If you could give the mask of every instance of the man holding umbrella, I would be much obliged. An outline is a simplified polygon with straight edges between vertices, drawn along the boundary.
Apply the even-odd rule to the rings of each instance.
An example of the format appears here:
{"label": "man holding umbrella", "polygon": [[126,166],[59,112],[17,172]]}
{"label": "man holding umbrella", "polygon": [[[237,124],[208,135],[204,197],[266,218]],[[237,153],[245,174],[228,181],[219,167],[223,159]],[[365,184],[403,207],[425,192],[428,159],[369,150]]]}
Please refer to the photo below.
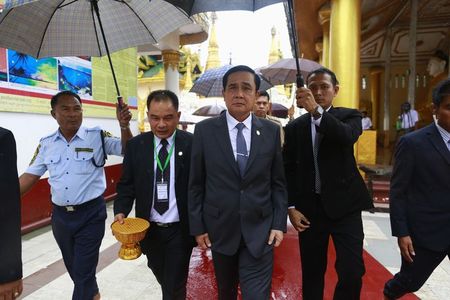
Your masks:
{"label": "man holding umbrella", "polygon": [[361,115],[357,110],[332,106],[332,102],[339,90],[339,84],[335,74],[329,69],[321,68],[311,72],[307,78],[307,88],[299,87],[296,94],[297,104],[309,111],[286,126],[285,144],[283,148],[284,160],[287,181],[290,221],[299,234],[302,271],[303,300],[323,299],[324,277],[327,266],[327,252],[330,235],[336,250],[336,268],[338,279],[333,299],[351,300],[359,299],[362,285],[362,279],[365,269],[362,255],[364,234],[362,224],[361,211],[373,207],[369,194],[356,164],[353,152],[354,144],[362,133],[361,122]]}
{"label": "man holding umbrella", "polygon": [[51,114],[59,125],[59,130],[41,139],[34,156],[26,172],[20,176],[20,191],[22,195],[30,189],[48,169],[49,177],[48,181],[51,187],[51,200],[53,205],[52,220],[53,234],[61,251],[65,265],[75,285],[72,300],[100,299],[100,297],[95,275],[99,254],[99,250],[105,229],[106,209],[104,199],[102,195],[106,187],[105,173],[103,168],[108,154],[119,155],[123,153],[125,144],[132,136],[129,126],[131,115],[127,105],[123,105],[121,109],[117,108],[117,117],[121,130],[121,139],[113,137],[98,127],[88,128],[81,126],[83,118],[81,98],[77,94],[70,91],[63,91],[58,93],[51,98]]}

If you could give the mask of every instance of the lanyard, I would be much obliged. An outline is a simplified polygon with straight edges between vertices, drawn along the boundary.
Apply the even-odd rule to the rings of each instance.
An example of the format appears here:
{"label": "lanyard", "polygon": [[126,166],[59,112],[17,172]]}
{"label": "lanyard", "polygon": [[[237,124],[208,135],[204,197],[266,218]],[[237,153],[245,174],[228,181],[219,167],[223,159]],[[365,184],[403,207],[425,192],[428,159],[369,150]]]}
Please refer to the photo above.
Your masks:
{"label": "lanyard", "polygon": [[158,155],[156,153],[156,149],[157,147],[155,142],[155,138],[153,139],[154,149],[154,153],[155,159],[159,168],[161,172],[162,175],[167,167],[167,165],[168,165],[173,152],[175,143],[175,137],[176,131],[173,136],[173,139],[174,141],[171,147],[170,148],[168,155],[164,163],[164,166],[162,166],[161,162]]}

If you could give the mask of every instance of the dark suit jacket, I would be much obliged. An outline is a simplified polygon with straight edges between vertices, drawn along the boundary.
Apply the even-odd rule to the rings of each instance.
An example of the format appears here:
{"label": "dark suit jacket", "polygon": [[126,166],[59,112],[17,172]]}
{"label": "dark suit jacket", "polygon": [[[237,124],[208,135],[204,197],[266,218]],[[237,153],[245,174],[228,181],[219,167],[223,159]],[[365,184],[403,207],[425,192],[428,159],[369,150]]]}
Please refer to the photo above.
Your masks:
{"label": "dark suit jacket", "polygon": [[[333,219],[338,219],[348,214],[365,209],[371,208],[373,205],[364,182],[358,170],[354,156],[354,144],[362,133],[360,113],[354,109],[331,107],[329,111],[323,113],[319,131],[321,138],[319,143],[318,161],[321,184],[321,200],[326,214]],[[314,215],[315,201],[314,179],[315,175],[311,131],[311,114],[305,114],[288,124],[285,131],[285,144],[283,148],[284,160],[287,181],[289,206],[294,206],[308,218]]]}
{"label": "dark suit jacket", "polygon": [[21,212],[20,207],[21,203],[17,167],[16,145],[13,135],[10,131],[0,127],[0,205],[1,203],[0,218],[1,222],[0,229],[0,235],[1,239],[0,246],[0,283],[5,283],[17,280],[22,278],[21,241]]}
{"label": "dark suit jacket", "polygon": [[[117,185],[117,198],[114,203],[114,214],[123,213],[127,216],[130,212],[133,205],[134,199],[136,199],[136,216],[149,221],[154,192],[153,188],[154,174],[154,156],[153,133],[149,132],[137,136],[131,139],[127,144],[123,162],[122,175]],[[175,138],[175,148],[173,152],[175,156],[175,189],[177,204],[180,220],[182,230],[186,237],[190,239],[194,246],[194,239],[189,234],[189,226],[187,208],[188,182],[192,142],[192,134],[181,130],[177,130]],[[141,246],[144,253],[148,253],[147,238],[141,242]]]}
{"label": "dark suit jacket", "polygon": [[415,244],[436,251],[444,251],[450,247],[450,154],[435,124],[432,124],[419,130],[403,136],[396,147],[395,160],[390,190],[390,210],[392,234],[397,237],[410,236]]}
{"label": "dark suit jacket", "polygon": [[242,237],[250,253],[257,258],[271,249],[267,244],[268,237],[271,229],[286,231],[287,213],[287,199],[283,169],[280,142],[280,128],[271,121],[252,116],[251,142],[250,153],[244,177],[241,179],[230,141],[225,112],[218,117],[209,119],[196,124],[192,153],[189,192],[189,211],[191,230],[191,235],[209,234],[213,250],[226,255],[232,255],[237,252]]}

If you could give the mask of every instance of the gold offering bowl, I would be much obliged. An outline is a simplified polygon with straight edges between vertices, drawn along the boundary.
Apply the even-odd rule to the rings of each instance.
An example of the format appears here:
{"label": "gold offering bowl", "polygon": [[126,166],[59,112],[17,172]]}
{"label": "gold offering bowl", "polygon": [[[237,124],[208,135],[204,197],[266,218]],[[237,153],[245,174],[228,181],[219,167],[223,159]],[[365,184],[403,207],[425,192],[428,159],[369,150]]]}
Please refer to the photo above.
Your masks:
{"label": "gold offering bowl", "polygon": [[122,243],[122,245],[119,251],[119,258],[126,260],[132,260],[138,258],[142,252],[140,247],[138,243],[144,238],[148,229],[150,224],[147,220],[140,218],[123,218],[124,223],[122,225],[117,221],[113,222],[111,225],[112,232],[118,241]]}

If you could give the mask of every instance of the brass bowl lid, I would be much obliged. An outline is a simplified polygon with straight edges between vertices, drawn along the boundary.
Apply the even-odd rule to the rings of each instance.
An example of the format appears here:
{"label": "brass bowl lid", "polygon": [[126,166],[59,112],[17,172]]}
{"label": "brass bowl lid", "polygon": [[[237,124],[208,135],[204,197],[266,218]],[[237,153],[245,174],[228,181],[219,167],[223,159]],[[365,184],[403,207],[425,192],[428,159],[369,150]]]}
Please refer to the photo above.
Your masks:
{"label": "brass bowl lid", "polygon": [[111,228],[114,233],[125,234],[125,235],[130,234],[134,234],[139,233],[145,231],[149,228],[150,224],[147,220],[140,218],[124,218],[124,223],[122,224],[116,221],[111,224]]}

